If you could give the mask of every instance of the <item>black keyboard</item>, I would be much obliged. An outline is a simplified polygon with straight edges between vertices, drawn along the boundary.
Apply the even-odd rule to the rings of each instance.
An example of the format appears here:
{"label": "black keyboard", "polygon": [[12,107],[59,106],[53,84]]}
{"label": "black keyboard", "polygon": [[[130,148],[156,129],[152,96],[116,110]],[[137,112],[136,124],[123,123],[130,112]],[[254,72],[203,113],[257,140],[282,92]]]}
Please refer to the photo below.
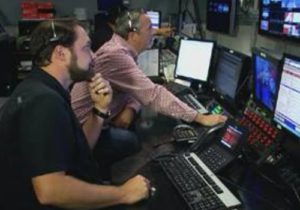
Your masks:
{"label": "black keyboard", "polygon": [[160,159],[160,164],[163,170],[166,174],[169,179],[173,184],[176,188],[179,193],[183,198],[191,210],[198,210],[203,209],[207,210],[218,209],[226,209],[237,206],[241,205],[241,203],[204,163],[199,159],[195,153],[187,153],[189,154],[180,155],[173,157]]}
{"label": "black keyboard", "polygon": [[185,92],[189,92],[190,91],[189,87],[187,87],[183,85],[173,82],[170,82],[164,85],[167,90],[168,90],[175,95],[181,94]]}
{"label": "black keyboard", "polygon": [[190,93],[186,94],[183,95],[178,97],[182,100],[182,101],[186,103],[191,107],[197,110],[199,113],[204,114],[208,113],[208,111],[194,96]]}
{"label": "black keyboard", "polygon": [[234,156],[227,152],[223,150],[225,149],[218,147],[220,146],[213,144],[215,145],[212,145],[203,151],[199,154],[198,154],[200,158],[212,171],[216,173],[217,172],[223,168],[230,162],[234,159]]}

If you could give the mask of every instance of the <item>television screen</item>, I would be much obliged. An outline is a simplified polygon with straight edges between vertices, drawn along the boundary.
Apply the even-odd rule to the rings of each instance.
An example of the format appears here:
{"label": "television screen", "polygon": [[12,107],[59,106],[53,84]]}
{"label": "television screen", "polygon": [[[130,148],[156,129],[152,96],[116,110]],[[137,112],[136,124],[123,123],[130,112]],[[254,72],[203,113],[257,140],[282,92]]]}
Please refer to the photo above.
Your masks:
{"label": "television screen", "polygon": [[300,39],[300,0],[260,0],[259,13],[259,33],[262,34],[271,35],[288,38],[293,39]]}
{"label": "television screen", "polygon": [[3,33],[5,33],[6,32],[3,25],[0,23],[0,34]]}
{"label": "television screen", "polygon": [[243,131],[236,126],[230,125],[228,125],[228,126],[222,137],[220,142],[225,146],[232,150],[236,149],[236,148],[241,140],[241,138],[243,135]]}
{"label": "television screen", "polygon": [[161,18],[161,14],[160,11],[148,11],[146,12],[149,17],[150,17],[152,25],[152,28],[156,29],[160,27]]}
{"label": "television screen", "polygon": [[224,47],[220,47],[218,53],[218,57],[216,62],[216,66],[212,83],[213,87],[219,96],[231,103],[235,101],[238,93],[243,83],[246,78],[248,68],[246,68],[246,62],[247,56],[233,50]]}
{"label": "television screen", "polygon": [[181,39],[177,58],[177,62],[175,72],[175,77],[176,77],[188,80],[194,80],[202,82],[206,82],[208,78],[213,52],[214,46],[214,42],[210,41],[195,40],[189,39]]}
{"label": "television screen", "polygon": [[98,10],[103,11],[109,11],[113,8],[118,6],[119,5],[123,5],[123,0],[97,0],[97,4]]}
{"label": "television screen", "polygon": [[276,97],[278,88],[280,73],[280,59],[273,57],[265,52],[258,49],[254,49],[252,57],[253,63],[253,76],[254,94],[254,98],[257,103],[265,108],[271,112],[273,112],[275,108]]}
{"label": "television screen", "polygon": [[237,24],[237,0],[208,0],[207,5],[207,19],[206,21],[208,30],[213,31],[230,34],[234,34]]}
{"label": "television screen", "polygon": [[300,116],[299,112],[300,100],[300,58],[293,56],[289,55],[285,55],[283,62],[283,69],[281,77],[275,111],[274,116],[274,121],[279,124],[290,132],[300,138]]}

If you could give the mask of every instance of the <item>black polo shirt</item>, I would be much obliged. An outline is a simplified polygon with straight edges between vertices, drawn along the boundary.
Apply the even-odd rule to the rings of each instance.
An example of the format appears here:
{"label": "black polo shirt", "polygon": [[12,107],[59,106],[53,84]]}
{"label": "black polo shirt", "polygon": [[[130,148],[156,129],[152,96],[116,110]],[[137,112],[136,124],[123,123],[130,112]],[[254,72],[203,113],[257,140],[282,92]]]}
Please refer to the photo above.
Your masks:
{"label": "black polo shirt", "polygon": [[1,111],[0,122],[0,145],[1,161],[0,165],[1,169],[0,200],[1,200],[0,209],[20,210],[49,209],[59,209],[48,206],[41,206],[37,200],[32,187],[31,179],[37,176],[53,172],[64,171],[69,174],[82,180],[92,183],[99,183],[97,179],[98,175],[96,166],[84,135],[70,105],[70,97],[69,92],[65,90],[57,80],[44,71],[36,68],[16,89]]}

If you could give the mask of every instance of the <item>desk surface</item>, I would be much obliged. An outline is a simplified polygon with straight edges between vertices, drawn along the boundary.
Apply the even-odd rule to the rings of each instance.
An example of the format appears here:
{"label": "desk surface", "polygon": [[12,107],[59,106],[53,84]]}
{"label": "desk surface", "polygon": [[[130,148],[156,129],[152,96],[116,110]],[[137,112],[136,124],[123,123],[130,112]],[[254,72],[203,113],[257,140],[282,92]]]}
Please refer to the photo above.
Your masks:
{"label": "desk surface", "polygon": [[[143,151],[140,155],[144,156],[144,161],[141,161],[141,158],[137,157],[129,160],[131,165],[135,165],[134,173],[121,178],[120,182],[135,174],[141,174],[148,178],[157,190],[155,196],[150,199],[128,207],[127,210],[166,210],[170,209],[175,210],[183,210],[188,209],[183,200],[174,187],[165,175],[162,170],[156,162],[151,160],[157,152],[161,153],[162,149],[164,153],[180,150],[185,145],[179,145],[174,142],[171,142],[171,134],[172,128],[176,125],[176,121],[161,115],[153,115],[152,118],[153,124],[147,128],[140,126],[144,123],[142,118],[137,121],[137,132],[139,137],[148,144],[147,151]],[[242,159],[237,161],[225,170],[223,170],[221,174],[217,174],[220,179],[241,201],[242,205],[239,209],[255,210],[282,209],[287,210],[300,209],[300,207],[291,202],[285,194],[277,187],[275,183],[270,182],[267,177],[264,176],[261,171],[257,170]],[[268,174],[272,174],[272,168],[268,169]],[[140,163],[134,163],[135,161]]]}

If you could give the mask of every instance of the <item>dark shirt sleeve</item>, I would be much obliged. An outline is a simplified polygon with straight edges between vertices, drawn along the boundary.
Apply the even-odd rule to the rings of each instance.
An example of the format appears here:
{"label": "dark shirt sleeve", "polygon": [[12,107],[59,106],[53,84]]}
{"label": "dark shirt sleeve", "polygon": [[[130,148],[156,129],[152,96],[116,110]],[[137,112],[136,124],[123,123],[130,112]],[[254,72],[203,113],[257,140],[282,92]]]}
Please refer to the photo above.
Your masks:
{"label": "dark shirt sleeve", "polygon": [[51,95],[44,95],[24,104],[20,117],[19,132],[20,149],[21,155],[26,166],[26,173],[31,177],[53,172],[62,171],[67,171],[70,166],[68,165],[71,161],[72,154],[71,154],[74,138],[72,130],[71,120],[66,104],[59,96]]}

